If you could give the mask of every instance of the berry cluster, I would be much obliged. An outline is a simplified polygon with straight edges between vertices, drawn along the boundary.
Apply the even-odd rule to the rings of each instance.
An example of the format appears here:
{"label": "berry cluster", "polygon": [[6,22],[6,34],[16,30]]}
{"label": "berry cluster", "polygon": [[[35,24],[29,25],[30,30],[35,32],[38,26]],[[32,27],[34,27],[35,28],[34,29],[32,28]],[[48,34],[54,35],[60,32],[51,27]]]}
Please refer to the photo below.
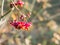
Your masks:
{"label": "berry cluster", "polygon": [[24,3],[23,1],[19,0],[18,1],[13,3],[14,2],[10,3],[10,4],[11,9],[14,5],[17,6],[23,7]]}
{"label": "berry cluster", "polygon": [[20,29],[29,30],[27,29],[31,26],[31,22],[19,21],[14,20],[14,21],[10,23],[10,24],[16,28],[16,29]]}
{"label": "berry cluster", "polygon": [[[17,29],[19,29],[28,30],[32,25],[32,23],[30,22],[25,21],[29,18],[30,18],[31,13],[29,11],[26,15],[23,13],[20,15],[19,20],[20,21],[14,20],[11,22],[10,23],[11,25]],[[23,7],[24,2],[20,0],[16,1],[18,2],[12,3],[10,5],[11,9],[14,5],[20,5],[20,7]]]}

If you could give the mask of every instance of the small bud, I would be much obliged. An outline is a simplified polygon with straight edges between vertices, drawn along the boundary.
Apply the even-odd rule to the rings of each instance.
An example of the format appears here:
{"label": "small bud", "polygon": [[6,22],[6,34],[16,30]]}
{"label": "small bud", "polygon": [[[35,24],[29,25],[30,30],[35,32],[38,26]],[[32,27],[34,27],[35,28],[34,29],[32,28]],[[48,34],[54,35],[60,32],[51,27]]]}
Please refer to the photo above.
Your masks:
{"label": "small bud", "polygon": [[20,17],[21,21],[22,19],[23,21],[26,16],[25,15],[21,15]]}
{"label": "small bud", "polygon": [[14,4],[12,3],[10,3],[10,8],[13,8]]}
{"label": "small bud", "polygon": [[32,13],[28,12],[27,16],[30,18],[31,14]]}

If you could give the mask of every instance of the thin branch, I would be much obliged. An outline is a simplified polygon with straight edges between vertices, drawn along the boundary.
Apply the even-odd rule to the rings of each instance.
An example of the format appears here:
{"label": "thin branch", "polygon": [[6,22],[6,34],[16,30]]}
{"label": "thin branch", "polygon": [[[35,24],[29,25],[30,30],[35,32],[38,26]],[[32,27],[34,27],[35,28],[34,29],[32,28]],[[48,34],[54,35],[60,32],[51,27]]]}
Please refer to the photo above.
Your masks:
{"label": "thin branch", "polygon": [[3,10],[4,4],[4,0],[2,0],[1,12],[2,17],[3,15]]}
{"label": "thin branch", "polygon": [[59,13],[57,14],[56,14],[52,16],[47,20],[49,20],[53,19],[59,16],[60,16],[60,13]]}
{"label": "thin branch", "polygon": [[17,6],[16,7],[14,1],[11,2],[15,5],[14,6],[20,14],[23,14]]}
{"label": "thin branch", "polygon": [[9,11],[2,16],[1,15],[0,20],[4,17],[11,12],[11,8]]}
{"label": "thin branch", "polygon": [[32,4],[31,11],[32,12],[35,4],[36,2],[36,0],[34,0]]}
{"label": "thin branch", "polygon": [[58,4],[54,4],[50,7],[47,8],[49,9],[55,7],[56,7],[60,6],[60,3],[56,3]]}
{"label": "thin branch", "polygon": [[[60,13],[56,14],[52,16],[51,16],[43,21],[43,22],[46,21],[52,20],[58,17],[59,15],[60,17]],[[38,14],[37,16],[39,17]]]}

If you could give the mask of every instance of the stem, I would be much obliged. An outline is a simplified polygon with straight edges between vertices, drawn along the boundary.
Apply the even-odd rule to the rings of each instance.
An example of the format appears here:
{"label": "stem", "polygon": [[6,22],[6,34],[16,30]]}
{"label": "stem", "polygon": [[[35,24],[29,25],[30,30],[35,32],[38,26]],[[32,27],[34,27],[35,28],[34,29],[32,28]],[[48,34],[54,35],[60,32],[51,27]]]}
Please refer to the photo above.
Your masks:
{"label": "stem", "polygon": [[3,15],[3,10],[4,4],[4,0],[2,0],[1,12],[2,17]]}
{"label": "stem", "polygon": [[17,6],[16,7],[14,1],[13,0],[12,2],[14,5],[14,6],[19,13],[22,14],[24,13],[20,12],[19,8]]}
{"label": "stem", "polygon": [[10,10],[2,16],[1,15],[0,20],[12,11]]}
{"label": "stem", "polygon": [[32,12],[35,4],[36,2],[36,0],[34,0],[32,4],[31,11]]}

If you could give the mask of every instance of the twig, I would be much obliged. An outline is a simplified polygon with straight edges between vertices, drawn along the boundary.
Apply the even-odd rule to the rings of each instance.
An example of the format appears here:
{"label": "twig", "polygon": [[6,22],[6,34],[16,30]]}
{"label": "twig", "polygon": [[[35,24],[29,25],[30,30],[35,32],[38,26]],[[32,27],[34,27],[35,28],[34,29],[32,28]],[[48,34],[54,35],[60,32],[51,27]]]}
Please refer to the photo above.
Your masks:
{"label": "twig", "polygon": [[3,15],[3,10],[4,4],[4,0],[2,0],[1,12],[2,17]]}
{"label": "twig", "polygon": [[60,13],[56,14],[52,16],[48,19],[46,20],[50,20],[55,18],[59,16],[60,16]]}
{"label": "twig", "polygon": [[34,0],[32,4],[31,11],[32,12],[35,4],[36,2],[36,0]]}
{"label": "twig", "polygon": [[11,12],[11,8],[9,11],[2,16],[1,15],[0,20],[4,17]]}
{"label": "twig", "polygon": [[21,12],[20,12],[19,8],[16,6],[15,5],[14,1],[12,1],[14,5],[14,6],[20,14],[24,14]]}

